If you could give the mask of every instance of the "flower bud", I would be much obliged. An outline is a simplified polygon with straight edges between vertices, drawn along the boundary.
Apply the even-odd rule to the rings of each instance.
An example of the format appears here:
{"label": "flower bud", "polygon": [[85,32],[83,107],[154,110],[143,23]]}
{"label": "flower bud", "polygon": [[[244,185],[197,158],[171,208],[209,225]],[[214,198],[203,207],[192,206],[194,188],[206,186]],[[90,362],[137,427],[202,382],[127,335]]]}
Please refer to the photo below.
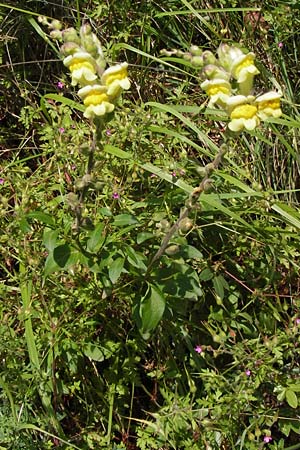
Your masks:
{"label": "flower bud", "polygon": [[189,231],[189,230],[193,228],[193,221],[189,218],[187,217],[182,220],[181,221],[179,225],[179,229],[183,232],[185,233]]}
{"label": "flower bud", "polygon": [[50,27],[54,30],[61,30],[62,28],[62,24],[59,20],[53,19],[50,25]]}
{"label": "flower bud", "polygon": [[202,56],[194,56],[191,58],[191,62],[194,66],[198,67],[202,67],[203,65],[203,60]]}
{"label": "flower bud", "polygon": [[80,47],[81,41],[76,30],[72,27],[68,28],[63,31],[63,38],[64,42],[73,42],[79,45]]}
{"label": "flower bud", "polygon": [[62,39],[62,32],[58,30],[54,30],[50,32],[50,37],[54,40],[61,41]]}
{"label": "flower bud", "polygon": [[166,250],[165,251],[166,254],[170,256],[174,255],[179,252],[180,248],[177,244],[173,244],[169,246],[168,246]]}
{"label": "flower bud", "polygon": [[79,51],[80,51],[80,49],[79,45],[73,42],[67,42],[61,46],[61,51],[63,55],[71,55]]}
{"label": "flower bud", "polygon": [[211,51],[207,50],[205,51],[204,51],[202,55],[204,63],[205,64],[215,64],[216,62],[216,58]]}
{"label": "flower bud", "polygon": [[193,45],[190,47],[190,51],[193,56],[201,56],[203,52],[202,53],[202,49],[201,49],[197,46],[195,45]]}

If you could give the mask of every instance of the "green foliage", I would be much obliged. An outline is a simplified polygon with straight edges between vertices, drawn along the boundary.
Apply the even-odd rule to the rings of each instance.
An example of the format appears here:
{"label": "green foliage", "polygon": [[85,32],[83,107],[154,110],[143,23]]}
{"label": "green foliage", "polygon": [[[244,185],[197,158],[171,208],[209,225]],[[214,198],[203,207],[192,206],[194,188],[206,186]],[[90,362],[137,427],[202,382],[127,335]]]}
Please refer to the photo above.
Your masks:
{"label": "green foliage", "polygon": [[[45,2],[10,2],[9,7],[1,3],[2,31],[0,46],[1,64],[1,162],[0,187],[1,215],[0,396],[0,449],[125,449],[275,449],[298,449],[300,426],[298,411],[300,399],[299,374],[300,303],[299,298],[299,115],[298,111],[297,32],[300,18],[297,2],[265,1],[260,11],[257,2],[220,2],[216,8],[207,8],[207,3],[171,0],[162,5],[155,1],[75,2],[63,1],[61,6]],[[207,110],[197,71],[187,60],[159,54],[163,48],[187,51],[192,43],[215,52],[221,41],[237,42],[258,55],[261,90],[283,88],[283,116],[248,134],[226,140],[227,152],[217,170],[211,171],[211,164],[223,145],[226,118],[216,110]],[[128,61],[132,87],[98,135],[100,145],[94,148],[94,128],[86,119],[55,46],[37,23],[39,13],[62,20],[65,26],[80,27],[87,19],[103,44],[109,60]],[[171,237],[161,255],[155,259],[164,239],[209,171],[209,183]],[[56,81],[64,81],[64,88],[58,88]],[[87,171],[92,156],[92,170]]]}

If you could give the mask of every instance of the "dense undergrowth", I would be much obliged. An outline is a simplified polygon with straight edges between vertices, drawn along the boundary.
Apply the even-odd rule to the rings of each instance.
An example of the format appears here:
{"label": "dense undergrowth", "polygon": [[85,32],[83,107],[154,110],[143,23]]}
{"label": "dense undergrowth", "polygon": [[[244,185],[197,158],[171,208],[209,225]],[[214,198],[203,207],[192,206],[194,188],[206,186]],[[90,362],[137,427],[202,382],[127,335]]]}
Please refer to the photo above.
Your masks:
{"label": "dense undergrowth", "polygon": [[[297,1],[229,2],[170,0],[163,3],[150,0],[51,2],[12,0],[0,6],[1,21],[0,152],[1,246],[0,449],[185,449],[300,449],[300,368],[299,187],[299,76],[298,72],[300,11]],[[247,132],[228,134],[226,118],[219,110],[208,108],[198,70],[186,59],[162,49],[188,51],[192,44],[215,53],[221,42],[238,43],[241,48],[256,53],[257,74],[254,96],[268,90],[282,91],[282,116]],[[93,124],[83,116],[83,107],[59,54],[59,47],[38,20],[39,14],[62,21],[64,28],[89,23],[102,44],[108,63],[127,61],[131,87],[116,104],[114,114],[99,134],[101,145],[93,154],[92,172],[86,169],[94,139]],[[162,255],[157,254],[163,240],[190,200],[193,191],[209,173],[205,189],[193,204]],[[227,153],[215,168],[210,165],[225,143]]]}

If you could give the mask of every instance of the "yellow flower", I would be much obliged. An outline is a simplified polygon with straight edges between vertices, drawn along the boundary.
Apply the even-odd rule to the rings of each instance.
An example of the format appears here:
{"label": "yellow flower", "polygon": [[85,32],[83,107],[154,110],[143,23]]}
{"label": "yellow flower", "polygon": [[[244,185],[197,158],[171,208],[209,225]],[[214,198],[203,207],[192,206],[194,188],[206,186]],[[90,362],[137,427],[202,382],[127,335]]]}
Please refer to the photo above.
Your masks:
{"label": "yellow flower", "polygon": [[71,85],[75,86],[79,84],[83,86],[90,84],[97,79],[96,70],[96,64],[94,58],[88,53],[83,51],[81,52],[77,52],[65,58],[63,62],[65,66],[69,68],[71,73],[72,79]]}
{"label": "yellow flower", "polygon": [[275,118],[279,118],[282,114],[280,106],[280,102],[281,94],[276,92],[271,91],[256,98],[255,104],[258,109],[258,115],[261,120],[265,120],[272,117]]}
{"label": "yellow flower", "polygon": [[237,58],[232,64],[231,68],[231,72],[233,76],[237,81],[239,85],[239,90],[240,94],[245,95],[249,95],[253,86],[254,75],[260,74],[254,63],[255,56],[254,53],[248,53],[247,55],[243,55]]}
{"label": "yellow flower", "polygon": [[239,58],[245,56],[242,50],[237,47],[233,46],[229,46],[229,45],[225,43],[221,43],[217,51],[219,61],[222,67],[226,70],[231,71],[232,64]]}
{"label": "yellow flower", "polygon": [[259,72],[254,63],[255,55],[255,54],[251,52],[246,55],[244,54],[235,59],[232,63],[231,68],[231,72],[233,76],[237,81],[238,83],[242,83],[245,82],[249,75],[253,76],[260,73]]}
{"label": "yellow flower", "polygon": [[227,107],[229,115],[231,120],[228,125],[230,130],[236,132],[241,131],[244,129],[251,131],[255,129],[260,123],[258,115],[257,116],[258,108],[252,103],[254,98],[252,95],[247,97],[240,95],[229,98],[227,102]]}
{"label": "yellow flower", "polygon": [[128,64],[125,62],[106,69],[102,75],[101,80],[102,84],[107,87],[107,95],[112,98],[117,97],[121,93],[122,89],[127,90],[130,88],[130,82],[127,76],[127,70]]}
{"label": "yellow flower", "polygon": [[208,106],[211,107],[215,104],[217,104],[221,106],[225,106],[228,99],[231,94],[231,86],[229,82],[223,79],[214,79],[212,80],[205,80],[201,85],[201,87],[206,93],[210,98]]}
{"label": "yellow flower", "polygon": [[83,99],[83,102],[86,107],[86,109],[84,113],[84,117],[92,119],[96,116],[100,117],[104,115],[113,111],[114,109],[114,104],[110,103],[110,99],[107,93],[107,87],[100,85],[94,85],[90,86],[86,86],[78,91],[78,95]]}

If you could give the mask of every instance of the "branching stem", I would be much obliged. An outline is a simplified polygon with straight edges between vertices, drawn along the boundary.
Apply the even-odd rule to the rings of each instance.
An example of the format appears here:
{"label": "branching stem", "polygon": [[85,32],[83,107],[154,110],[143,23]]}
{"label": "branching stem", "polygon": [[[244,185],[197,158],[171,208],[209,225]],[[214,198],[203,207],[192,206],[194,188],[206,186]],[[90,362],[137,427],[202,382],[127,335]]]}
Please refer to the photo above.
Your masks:
{"label": "branching stem", "polygon": [[160,247],[156,253],[150,261],[147,271],[148,274],[155,263],[162,256],[166,249],[168,245],[170,240],[173,236],[178,230],[182,221],[189,216],[192,210],[196,208],[200,195],[206,190],[208,186],[212,181],[210,178],[210,176],[214,171],[218,169],[223,157],[227,151],[227,147],[224,143],[221,147],[214,160],[210,163],[205,166],[205,175],[202,180],[199,186],[194,189],[190,195],[186,203],[186,206],[181,213],[177,221],[173,225],[167,233],[164,238]]}

